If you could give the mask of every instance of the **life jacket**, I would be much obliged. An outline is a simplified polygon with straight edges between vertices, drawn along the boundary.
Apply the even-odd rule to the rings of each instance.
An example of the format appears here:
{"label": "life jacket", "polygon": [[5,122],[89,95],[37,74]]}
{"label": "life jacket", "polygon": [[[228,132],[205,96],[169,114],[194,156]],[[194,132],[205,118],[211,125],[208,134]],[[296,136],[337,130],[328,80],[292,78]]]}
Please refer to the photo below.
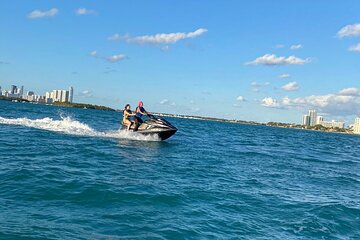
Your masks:
{"label": "life jacket", "polygon": [[136,109],[136,117],[141,118],[143,114],[142,114],[139,112],[137,111],[140,110],[141,112],[145,112],[145,109],[143,107],[139,107],[139,105]]}

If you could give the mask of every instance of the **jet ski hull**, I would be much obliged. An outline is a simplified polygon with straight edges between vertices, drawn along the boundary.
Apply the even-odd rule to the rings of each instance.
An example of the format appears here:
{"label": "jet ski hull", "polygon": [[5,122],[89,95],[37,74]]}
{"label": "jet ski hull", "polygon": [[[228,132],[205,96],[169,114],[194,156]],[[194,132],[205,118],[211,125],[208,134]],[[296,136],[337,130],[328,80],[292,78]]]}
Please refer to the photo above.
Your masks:
{"label": "jet ski hull", "polygon": [[[165,119],[152,117],[148,120],[145,121],[139,126],[137,131],[134,131],[134,129],[135,125],[133,123],[129,131],[133,131],[138,133],[144,135],[154,135],[158,136],[161,141],[165,140],[169,138],[176,133],[177,129],[177,128],[172,125],[167,121]],[[123,125],[121,129],[122,130],[126,130],[127,128],[128,127]]]}

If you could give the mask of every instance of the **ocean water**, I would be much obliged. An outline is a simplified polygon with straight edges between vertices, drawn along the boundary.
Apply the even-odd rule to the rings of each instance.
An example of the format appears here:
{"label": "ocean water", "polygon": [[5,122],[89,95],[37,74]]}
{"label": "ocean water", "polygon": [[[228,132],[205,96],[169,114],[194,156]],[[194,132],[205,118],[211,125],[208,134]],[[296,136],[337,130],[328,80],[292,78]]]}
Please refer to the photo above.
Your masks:
{"label": "ocean water", "polygon": [[360,136],[347,135],[196,120],[168,118],[179,130],[173,137],[161,143],[156,137],[144,137],[119,131],[120,113],[0,101],[0,239],[360,239]]}

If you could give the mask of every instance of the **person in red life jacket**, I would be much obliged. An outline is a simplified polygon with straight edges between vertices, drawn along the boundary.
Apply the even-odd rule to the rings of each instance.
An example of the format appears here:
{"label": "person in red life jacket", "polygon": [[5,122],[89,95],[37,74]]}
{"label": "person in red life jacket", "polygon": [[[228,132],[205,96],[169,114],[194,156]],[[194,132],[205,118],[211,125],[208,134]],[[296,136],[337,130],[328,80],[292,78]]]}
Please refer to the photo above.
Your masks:
{"label": "person in red life jacket", "polygon": [[135,115],[134,119],[135,123],[134,131],[137,131],[139,126],[143,123],[142,116],[145,115],[150,115],[150,113],[145,110],[143,106],[143,102],[141,101],[139,101],[138,105],[135,112]]}

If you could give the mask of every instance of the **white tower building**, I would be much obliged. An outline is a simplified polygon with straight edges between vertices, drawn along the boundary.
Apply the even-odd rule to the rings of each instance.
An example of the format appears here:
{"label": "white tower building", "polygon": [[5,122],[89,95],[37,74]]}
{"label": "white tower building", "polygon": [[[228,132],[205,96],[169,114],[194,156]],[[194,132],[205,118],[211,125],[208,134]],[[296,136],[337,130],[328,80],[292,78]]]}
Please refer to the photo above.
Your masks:
{"label": "white tower building", "polygon": [[69,96],[68,100],[71,104],[73,101],[73,87],[70,87],[69,90]]}
{"label": "white tower building", "polygon": [[322,124],[320,123],[324,121],[324,118],[321,116],[317,116],[316,121],[316,125]]}
{"label": "white tower building", "polygon": [[354,129],[354,133],[356,134],[360,134],[360,118],[356,118],[355,120]]}
{"label": "white tower building", "polygon": [[316,110],[309,110],[310,122],[310,126],[315,126],[316,124],[317,119],[317,115]]}
{"label": "white tower building", "polygon": [[310,116],[308,115],[304,115],[303,118],[303,125],[308,126],[310,126]]}

